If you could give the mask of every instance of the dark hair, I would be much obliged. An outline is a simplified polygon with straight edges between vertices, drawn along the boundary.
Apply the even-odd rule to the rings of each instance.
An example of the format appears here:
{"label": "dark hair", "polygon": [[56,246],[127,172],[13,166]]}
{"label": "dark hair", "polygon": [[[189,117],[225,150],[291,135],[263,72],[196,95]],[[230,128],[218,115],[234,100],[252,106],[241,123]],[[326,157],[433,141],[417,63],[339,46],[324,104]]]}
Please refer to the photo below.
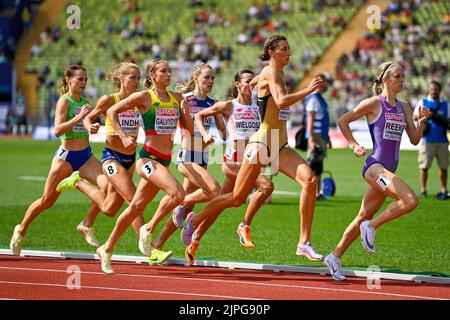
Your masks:
{"label": "dark hair", "polygon": [[154,73],[156,70],[157,65],[161,63],[165,63],[168,64],[168,62],[164,60],[154,59],[156,60],[152,60],[146,67],[146,72],[144,82],[144,86],[147,88],[151,88],[152,84],[152,79],[151,81],[150,75],[154,74]]}
{"label": "dark hair", "polygon": [[434,85],[438,86],[440,92],[442,88],[442,87],[440,82],[436,80],[432,80],[430,83],[430,85]]}
{"label": "dark hair", "polygon": [[59,90],[61,95],[61,96],[65,94],[69,91],[69,86],[67,81],[66,78],[70,78],[73,77],[78,70],[82,70],[85,72],[87,72],[85,68],[83,66],[79,65],[71,65],[66,68],[63,79],[62,79]]}
{"label": "dark hair", "polygon": [[281,35],[275,35],[270,37],[266,40],[266,41],[263,48],[263,53],[258,57],[262,60],[260,61],[266,61],[270,60],[269,50],[274,50],[276,47],[278,42],[283,40],[287,41],[287,39],[285,36]]}
{"label": "dark hair", "polygon": [[236,86],[236,82],[240,82],[242,80],[242,76],[245,74],[253,74],[254,76],[254,72],[248,69],[244,69],[235,74],[235,75],[233,84],[231,88],[231,96],[232,98],[236,98],[238,95],[238,91]]}

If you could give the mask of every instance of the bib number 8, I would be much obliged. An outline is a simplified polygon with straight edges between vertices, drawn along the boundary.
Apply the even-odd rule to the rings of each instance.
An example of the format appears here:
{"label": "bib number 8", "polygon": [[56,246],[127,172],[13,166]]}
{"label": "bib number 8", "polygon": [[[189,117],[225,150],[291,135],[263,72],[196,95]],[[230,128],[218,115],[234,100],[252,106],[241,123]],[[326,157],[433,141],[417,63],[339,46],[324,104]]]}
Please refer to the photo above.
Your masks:
{"label": "bib number 8", "polygon": [[109,176],[112,176],[113,174],[117,174],[118,172],[116,165],[114,163],[110,163],[104,166]]}

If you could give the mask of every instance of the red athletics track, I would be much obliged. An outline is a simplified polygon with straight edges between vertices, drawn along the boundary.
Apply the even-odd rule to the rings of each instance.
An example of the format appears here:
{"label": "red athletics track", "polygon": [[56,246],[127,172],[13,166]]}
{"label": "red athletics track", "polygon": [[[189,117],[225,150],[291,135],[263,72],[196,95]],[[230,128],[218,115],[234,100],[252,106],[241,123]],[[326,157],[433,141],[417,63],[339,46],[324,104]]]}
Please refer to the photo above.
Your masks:
{"label": "red athletics track", "polygon": [[[368,290],[365,278],[349,278],[344,282],[333,281],[329,276],[324,276],[293,273],[202,267],[168,266],[151,267],[146,264],[125,263],[112,261],[116,274],[108,275],[101,272],[99,260],[68,260],[48,258],[0,256],[0,299],[71,299],[75,300],[116,299],[144,299],[149,300],[168,299],[172,300],[185,299],[194,300],[217,299],[269,299],[273,300],[304,299],[320,300],[327,299],[375,300],[412,299],[450,299],[450,286],[390,280],[381,280],[381,289]],[[67,285],[69,277],[74,274],[67,272],[69,266],[78,266],[81,272],[80,279],[80,290],[69,289]]]}

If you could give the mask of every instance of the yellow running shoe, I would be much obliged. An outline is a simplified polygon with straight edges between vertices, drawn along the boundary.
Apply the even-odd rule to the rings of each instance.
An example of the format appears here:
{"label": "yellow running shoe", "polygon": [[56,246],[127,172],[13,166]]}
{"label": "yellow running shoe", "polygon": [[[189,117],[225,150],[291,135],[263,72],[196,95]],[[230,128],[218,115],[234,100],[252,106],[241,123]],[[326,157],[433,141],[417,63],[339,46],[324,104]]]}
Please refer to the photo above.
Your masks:
{"label": "yellow running shoe", "polygon": [[74,171],[70,176],[64,179],[57,185],[56,190],[58,192],[60,192],[67,189],[75,189],[75,183],[81,179],[79,171]]}
{"label": "yellow running shoe", "polygon": [[22,247],[23,237],[19,235],[19,230],[21,226],[22,225],[16,225],[13,232],[13,235],[10,242],[10,248],[12,252],[12,254],[16,256],[20,256],[21,251]]}
{"label": "yellow running shoe", "polygon": [[239,237],[240,243],[244,246],[248,248],[254,248],[255,246],[253,243],[250,233],[250,226],[242,223],[237,227],[237,230],[236,230]]}
{"label": "yellow running shoe", "polygon": [[195,256],[196,250],[197,250],[199,245],[199,241],[192,240],[189,246],[186,247],[185,254],[186,259],[189,264],[189,265],[193,265],[195,262]]}
{"label": "yellow running shoe", "polygon": [[112,254],[109,254],[104,251],[104,245],[103,245],[99,247],[96,251],[100,258],[101,262],[101,267],[103,272],[107,274],[112,274],[115,272],[114,271],[111,265],[111,260]]}
{"label": "yellow running shoe", "polygon": [[173,252],[171,251],[167,251],[167,252],[153,248],[151,252],[151,254],[148,258],[148,261],[150,265],[158,265],[163,263],[172,256]]}

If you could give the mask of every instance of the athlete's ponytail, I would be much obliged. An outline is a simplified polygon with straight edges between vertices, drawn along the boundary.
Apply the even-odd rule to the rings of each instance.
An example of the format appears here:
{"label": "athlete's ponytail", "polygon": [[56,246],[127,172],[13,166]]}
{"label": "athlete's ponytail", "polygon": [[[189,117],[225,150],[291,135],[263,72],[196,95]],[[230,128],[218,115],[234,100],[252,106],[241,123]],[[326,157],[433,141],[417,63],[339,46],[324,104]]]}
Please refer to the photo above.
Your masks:
{"label": "athlete's ponytail", "polygon": [[263,53],[261,53],[259,57],[261,61],[269,61],[270,59],[269,50],[274,50],[276,47],[278,42],[284,40],[288,41],[287,40],[287,38],[285,36],[281,35],[276,35],[269,37],[266,41],[263,48]]}
{"label": "athlete's ponytail", "polygon": [[199,77],[203,69],[207,68],[213,70],[213,69],[210,65],[203,63],[201,63],[194,68],[189,79],[187,81],[179,83],[176,84],[175,89],[176,91],[181,93],[184,94],[193,91],[195,88],[196,84],[195,80]]}
{"label": "athlete's ponytail", "polygon": [[65,73],[60,85],[59,91],[61,96],[65,94],[69,91],[69,84],[67,80],[69,78],[73,77],[78,70],[82,70],[86,73],[86,69],[80,65],[71,65],[66,68]]}
{"label": "athlete's ponytail", "polygon": [[168,62],[164,60],[160,60],[156,59],[147,64],[146,69],[146,76],[143,83],[146,88],[151,88],[153,83],[152,84],[151,75],[152,75],[156,72],[158,63],[159,64],[164,63],[168,64]]}

